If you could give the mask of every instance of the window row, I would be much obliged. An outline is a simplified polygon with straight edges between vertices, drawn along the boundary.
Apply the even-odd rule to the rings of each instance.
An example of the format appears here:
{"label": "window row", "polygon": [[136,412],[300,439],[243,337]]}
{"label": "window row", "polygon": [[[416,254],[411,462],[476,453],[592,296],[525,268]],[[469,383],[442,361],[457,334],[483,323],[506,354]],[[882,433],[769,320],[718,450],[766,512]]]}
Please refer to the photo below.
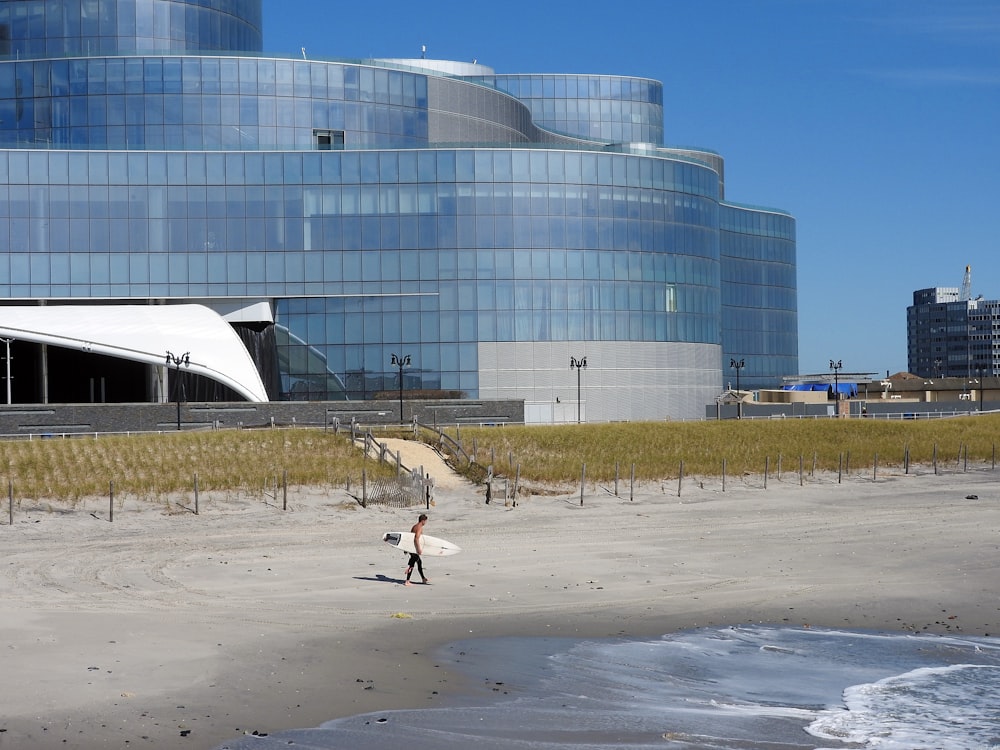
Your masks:
{"label": "window row", "polygon": [[719,264],[712,230],[689,225],[614,219],[583,218],[571,221],[559,218],[533,217],[517,220],[513,217],[430,217],[422,221],[416,217],[395,219],[362,218],[286,219],[279,217],[252,219],[141,218],[133,219],[0,218],[0,252],[32,252],[39,255],[55,252],[169,253],[206,252],[222,255],[266,251],[279,253],[364,252],[429,249],[520,250],[576,249],[583,251],[628,251],[705,257]]}
{"label": "window row", "polygon": [[[529,254],[501,250],[486,257],[482,254],[428,251],[418,254],[368,253],[125,254],[91,253],[5,253],[0,260],[0,283],[30,284],[141,283],[151,282],[264,283],[272,284],[271,296],[282,296],[285,284],[309,282],[332,286],[343,283],[362,282],[376,284],[378,293],[394,290],[441,294],[447,307],[539,305],[571,306],[569,301],[584,307],[581,295],[591,295],[589,304],[614,309],[622,304],[632,309],[708,311],[718,308],[718,269],[710,260],[689,256],[651,255],[623,258],[617,253],[587,253],[576,251]],[[515,292],[535,301],[511,297]],[[397,285],[411,283],[406,290]]]}
{"label": "window row", "polygon": [[[711,316],[688,314],[643,313],[624,311],[596,311],[562,310],[544,311],[517,310],[513,311],[468,311],[404,313],[352,313],[334,317],[314,316],[281,318],[281,324],[288,326],[291,340],[322,351],[341,344],[391,347],[394,352],[427,343],[458,342],[476,343],[486,341],[525,342],[579,340],[584,341],[626,341],[708,343],[718,344],[718,319]],[[343,372],[342,363],[326,358],[334,372]],[[413,368],[420,368],[422,363],[414,359]]]}
{"label": "window row", "polygon": [[520,99],[603,99],[644,102],[663,105],[662,83],[651,79],[601,75],[523,75],[498,75],[484,80]]}
{"label": "window row", "polygon": [[[361,132],[402,132],[404,120],[427,122],[427,113],[424,109],[290,97],[253,97],[234,95],[189,94],[133,94],[42,98],[31,100],[0,98],[0,129],[25,133],[53,128],[75,128],[122,125],[212,125],[292,127],[306,128],[335,126]],[[248,136],[247,146],[255,145],[258,141]]]}
{"label": "window row", "polygon": [[301,184],[471,183],[523,182],[630,187],[654,190],[669,190],[717,200],[719,186],[717,173],[692,163],[637,156],[580,151],[507,149],[423,149],[419,150],[222,153],[190,152],[89,152],[0,150],[0,184],[142,185],[147,184],[203,185],[248,184],[274,187]]}
{"label": "window row", "polygon": [[[788,214],[778,213],[765,209],[759,210],[733,207],[729,204],[721,204],[720,209],[720,229],[727,234],[725,240],[731,248],[730,254],[753,258],[754,245],[739,237],[740,234],[755,236],[775,237],[795,242],[795,219]],[[794,253],[794,243],[790,248],[790,252]]]}
{"label": "window row", "polygon": [[427,105],[427,81],[425,75],[385,68],[335,63],[258,58],[177,56],[173,57],[134,57],[0,62],[0,91],[10,92],[23,100],[81,95],[168,94],[236,95],[365,102],[426,109]]}

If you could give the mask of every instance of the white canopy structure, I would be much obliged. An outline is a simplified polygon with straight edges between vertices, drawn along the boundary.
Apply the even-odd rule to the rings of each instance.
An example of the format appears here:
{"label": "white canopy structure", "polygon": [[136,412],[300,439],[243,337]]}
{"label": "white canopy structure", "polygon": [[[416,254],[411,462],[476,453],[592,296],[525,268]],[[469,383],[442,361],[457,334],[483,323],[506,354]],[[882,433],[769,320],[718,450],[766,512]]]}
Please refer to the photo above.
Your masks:
{"label": "white canopy structure", "polygon": [[269,400],[259,373],[245,346],[231,326],[215,312],[203,305],[184,304],[180,305],[143,305],[97,306],[65,305],[0,307],[0,337],[45,344],[149,364],[165,370],[168,364],[167,351],[179,356],[189,354],[185,370],[222,383],[252,402],[265,402]]}

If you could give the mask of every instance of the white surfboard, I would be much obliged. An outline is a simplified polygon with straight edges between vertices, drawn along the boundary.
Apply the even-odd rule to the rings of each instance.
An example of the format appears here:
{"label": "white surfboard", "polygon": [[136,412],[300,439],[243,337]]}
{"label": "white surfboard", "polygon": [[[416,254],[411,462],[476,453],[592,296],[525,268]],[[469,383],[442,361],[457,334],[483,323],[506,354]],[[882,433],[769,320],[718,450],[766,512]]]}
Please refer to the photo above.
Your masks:
{"label": "white surfboard", "polygon": [[[422,555],[426,557],[431,556],[446,556],[453,555],[461,551],[460,547],[446,540],[423,534],[421,536]],[[383,541],[405,552],[414,553],[416,549],[414,543],[414,534],[410,532],[388,532],[383,535]]]}

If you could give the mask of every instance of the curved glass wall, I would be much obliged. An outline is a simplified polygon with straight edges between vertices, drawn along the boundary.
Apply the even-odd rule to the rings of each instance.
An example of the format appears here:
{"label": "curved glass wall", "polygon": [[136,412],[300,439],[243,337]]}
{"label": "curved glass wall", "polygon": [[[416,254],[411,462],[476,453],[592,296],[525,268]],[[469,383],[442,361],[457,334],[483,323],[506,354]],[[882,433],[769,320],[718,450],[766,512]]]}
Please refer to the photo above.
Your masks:
{"label": "curved glass wall", "polygon": [[414,361],[432,382],[475,395],[476,341],[630,340],[720,343],[717,179],[711,170],[689,163],[601,152],[468,149],[411,151],[222,153],[0,151],[0,202],[8,215],[0,217],[0,294],[10,298],[74,298],[337,297],[301,309],[294,302],[280,303],[281,321],[304,345],[321,352],[329,367],[347,384],[356,370],[381,370],[389,349],[410,345],[421,349]]}
{"label": "curved glass wall", "polygon": [[139,52],[231,51],[236,52],[260,52],[262,48],[262,0],[99,0],[0,0],[0,56],[27,58],[129,54]]}
{"label": "curved glass wall", "polygon": [[730,359],[743,360],[744,366],[739,376],[742,389],[773,388],[781,382],[781,377],[798,372],[798,352],[795,220],[786,214],[722,204],[720,208],[722,270],[723,371],[727,381],[735,379],[735,372],[729,368]]}
{"label": "curved glass wall", "polygon": [[659,144],[663,142],[663,107],[662,84],[650,79],[612,76],[564,75],[498,75],[482,79],[524,102],[530,109],[535,123],[541,127],[560,133],[604,143],[623,143],[634,142]]}
{"label": "curved glass wall", "polygon": [[313,147],[317,129],[341,132],[350,147],[419,145],[428,142],[427,83],[425,75],[366,66],[255,58],[183,57],[132,57],[0,62],[0,146],[79,147],[124,149],[163,148],[193,150],[211,148]]}

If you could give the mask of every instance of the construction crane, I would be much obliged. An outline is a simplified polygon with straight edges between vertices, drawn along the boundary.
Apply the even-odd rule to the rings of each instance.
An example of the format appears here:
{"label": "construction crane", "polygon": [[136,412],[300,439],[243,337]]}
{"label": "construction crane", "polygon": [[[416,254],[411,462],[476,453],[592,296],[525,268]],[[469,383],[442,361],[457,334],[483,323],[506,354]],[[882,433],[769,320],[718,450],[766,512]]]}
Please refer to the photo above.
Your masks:
{"label": "construction crane", "polygon": [[965,269],[959,301],[969,301],[971,298],[971,266],[967,265]]}

